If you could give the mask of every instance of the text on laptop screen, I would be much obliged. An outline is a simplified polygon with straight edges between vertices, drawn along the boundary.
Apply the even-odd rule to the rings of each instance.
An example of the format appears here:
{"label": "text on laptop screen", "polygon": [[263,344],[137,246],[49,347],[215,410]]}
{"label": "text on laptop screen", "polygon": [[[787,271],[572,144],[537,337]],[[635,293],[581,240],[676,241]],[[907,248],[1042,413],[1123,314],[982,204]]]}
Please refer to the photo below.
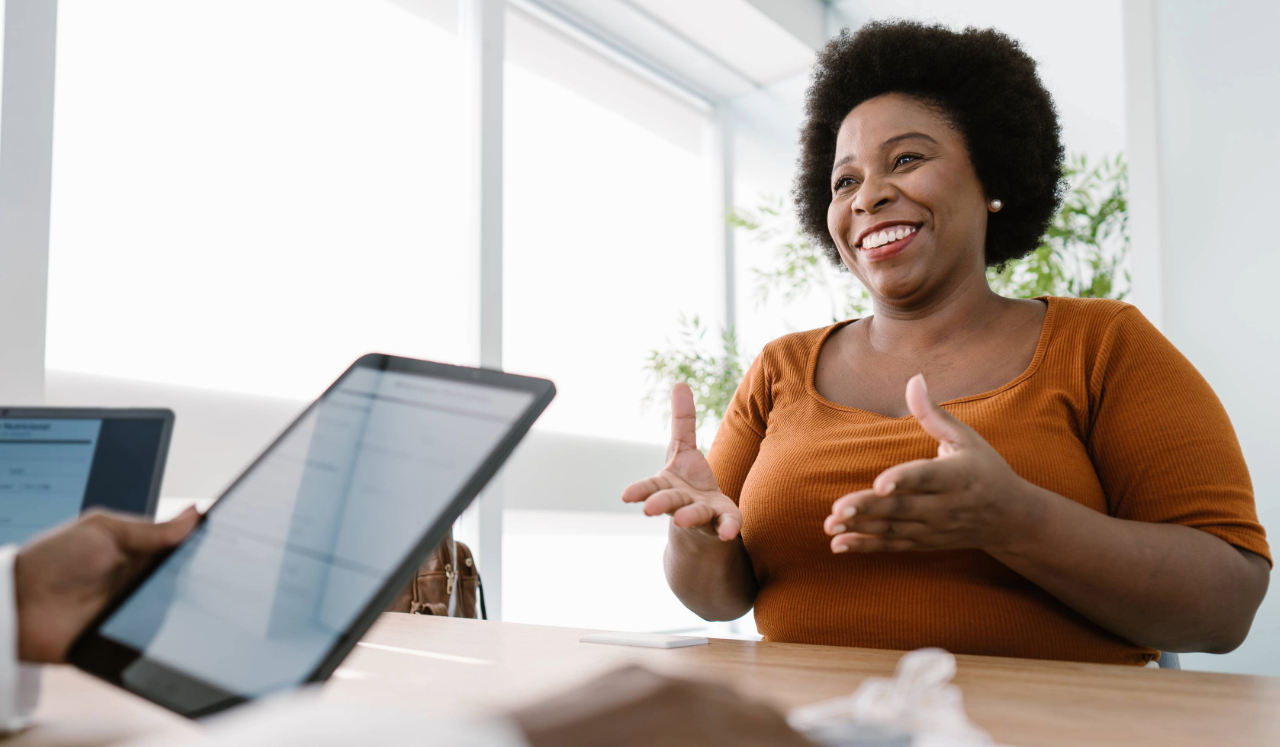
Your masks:
{"label": "text on laptop screen", "polygon": [[143,513],[148,507],[165,422],[157,419],[90,419],[0,418],[0,545],[24,543],[34,535],[76,517],[84,509],[99,507],[132,513]]}

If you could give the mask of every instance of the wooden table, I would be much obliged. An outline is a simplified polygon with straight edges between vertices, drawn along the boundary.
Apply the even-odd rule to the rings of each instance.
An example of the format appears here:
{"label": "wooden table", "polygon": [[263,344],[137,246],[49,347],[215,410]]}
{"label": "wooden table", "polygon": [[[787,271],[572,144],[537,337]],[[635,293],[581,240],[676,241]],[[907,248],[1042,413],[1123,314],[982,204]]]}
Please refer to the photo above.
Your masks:
{"label": "wooden table", "polygon": [[[851,693],[866,676],[890,676],[901,653],[875,650],[715,639],[707,646],[660,650],[579,643],[582,630],[386,613],[325,687],[324,698],[403,701],[407,705],[428,705],[457,713],[499,710],[527,703],[616,666],[636,662],[663,672],[725,681],[748,695],[788,708]],[[1163,670],[958,655],[958,678],[969,717],[1007,745],[1261,745],[1280,744],[1280,678]],[[151,704],[63,666],[47,670],[38,726],[11,742],[16,745],[98,745],[110,737],[142,731],[186,731],[197,727]]]}

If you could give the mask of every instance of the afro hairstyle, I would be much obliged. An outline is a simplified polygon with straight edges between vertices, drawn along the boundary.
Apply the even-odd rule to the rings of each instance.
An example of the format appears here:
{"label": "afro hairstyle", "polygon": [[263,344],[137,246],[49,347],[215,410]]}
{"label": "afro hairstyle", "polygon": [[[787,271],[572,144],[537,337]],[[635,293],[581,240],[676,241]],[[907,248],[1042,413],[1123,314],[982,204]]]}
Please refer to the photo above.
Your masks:
{"label": "afro hairstyle", "polygon": [[840,267],[841,259],[827,227],[827,213],[832,200],[830,176],[835,157],[837,132],[848,113],[865,101],[890,92],[906,95],[937,108],[962,136],[978,178],[988,196],[1001,198],[1004,208],[989,218],[985,246],[985,264],[996,267],[1025,255],[1037,247],[1061,203],[1065,188],[1061,131],[1052,97],[1036,75],[1036,62],[1010,37],[993,29],[967,28],[960,33],[941,25],[897,20],[869,22],[853,34],[846,28],[818,54],[806,100],[806,121],[801,133],[801,152],[793,195],[801,230],[825,249],[829,258]]}

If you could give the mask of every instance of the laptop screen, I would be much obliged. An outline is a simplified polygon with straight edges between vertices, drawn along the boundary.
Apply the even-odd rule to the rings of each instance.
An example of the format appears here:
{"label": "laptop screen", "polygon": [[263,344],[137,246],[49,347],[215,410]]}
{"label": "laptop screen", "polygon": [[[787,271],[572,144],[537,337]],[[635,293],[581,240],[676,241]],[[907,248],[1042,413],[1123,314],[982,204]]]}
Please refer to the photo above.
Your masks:
{"label": "laptop screen", "polygon": [[0,417],[0,544],[22,544],[35,535],[75,517],[84,510],[95,507],[148,516],[152,515],[172,417],[167,411],[157,411],[154,417],[32,417],[33,411],[23,411],[23,417]]}

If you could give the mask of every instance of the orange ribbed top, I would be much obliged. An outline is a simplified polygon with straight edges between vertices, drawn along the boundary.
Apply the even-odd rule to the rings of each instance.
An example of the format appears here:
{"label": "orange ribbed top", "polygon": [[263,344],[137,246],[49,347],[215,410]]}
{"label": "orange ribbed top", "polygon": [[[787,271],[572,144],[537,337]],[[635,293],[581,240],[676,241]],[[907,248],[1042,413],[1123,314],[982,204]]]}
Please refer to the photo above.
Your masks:
{"label": "orange ribbed top", "polygon": [[[902,462],[936,456],[937,443],[910,417],[892,418],[827,401],[815,389],[814,376],[820,346],[843,323],[782,337],[765,346],[739,386],[708,456],[722,491],[740,504],[744,519],[743,538],[760,586],[754,609],[758,628],[767,640],[907,650],[933,645],[958,653],[1117,663],[1143,663],[1156,654],[1108,632],[988,555],[978,550],[833,555],[821,525],[836,497],[870,486],[879,472]],[[1110,300],[1047,298],[1048,308],[1034,358],[1023,374],[996,390],[944,402],[943,407],[978,431],[1024,479],[1110,516],[1139,521],[1176,523],[1204,530],[1232,544],[1270,558],[1264,530],[1258,522],[1247,467],[1228,416],[1213,391],[1187,359],[1131,305]]]}

